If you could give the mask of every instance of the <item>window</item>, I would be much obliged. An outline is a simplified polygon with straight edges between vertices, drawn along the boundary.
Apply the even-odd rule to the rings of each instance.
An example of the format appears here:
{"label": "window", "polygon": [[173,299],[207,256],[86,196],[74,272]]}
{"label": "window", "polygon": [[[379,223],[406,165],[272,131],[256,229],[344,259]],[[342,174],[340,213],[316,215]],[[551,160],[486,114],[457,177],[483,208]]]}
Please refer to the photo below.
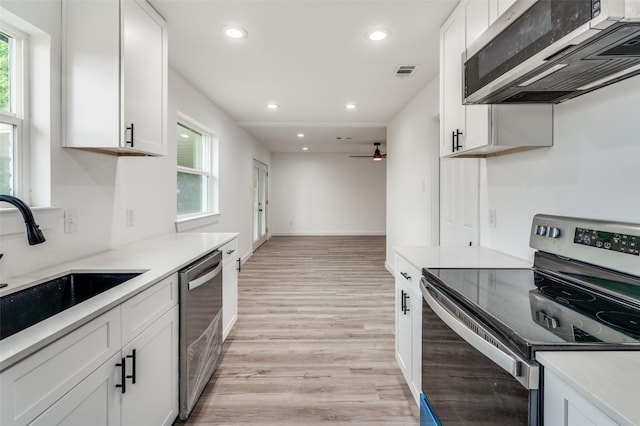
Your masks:
{"label": "window", "polygon": [[217,213],[217,161],[216,142],[211,133],[192,121],[182,119],[177,125],[177,212],[179,219]]}
{"label": "window", "polygon": [[4,26],[0,26],[0,193],[15,195],[19,195],[19,159],[22,146],[22,133],[24,112],[23,105],[23,66],[22,62],[23,38],[14,31],[10,31]]}

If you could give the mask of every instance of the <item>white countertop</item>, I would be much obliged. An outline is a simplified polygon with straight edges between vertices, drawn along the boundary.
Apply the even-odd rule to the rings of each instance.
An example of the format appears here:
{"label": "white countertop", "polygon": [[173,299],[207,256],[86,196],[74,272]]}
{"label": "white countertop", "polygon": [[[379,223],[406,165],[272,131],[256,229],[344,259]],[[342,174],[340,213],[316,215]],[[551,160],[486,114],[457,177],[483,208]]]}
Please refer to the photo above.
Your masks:
{"label": "white countertop", "polygon": [[582,352],[574,351],[568,352],[538,351],[535,358],[546,368],[552,371],[579,393],[593,405],[620,425],[640,425],[640,409],[638,395],[640,391],[640,351],[617,351],[613,352],[587,351]]}
{"label": "white countertop", "polygon": [[0,341],[0,371],[110,309],[144,290],[150,286],[237,237],[238,233],[172,233],[143,240],[101,253],[50,267],[24,275],[11,278],[6,282],[10,285],[0,291],[1,296],[71,272],[122,272],[135,271],[144,273],[126,282],[90,299]]}
{"label": "white countertop", "polygon": [[426,268],[531,268],[532,262],[519,258],[491,249],[482,247],[462,246],[399,246],[393,248],[396,252],[415,267],[419,269]]}

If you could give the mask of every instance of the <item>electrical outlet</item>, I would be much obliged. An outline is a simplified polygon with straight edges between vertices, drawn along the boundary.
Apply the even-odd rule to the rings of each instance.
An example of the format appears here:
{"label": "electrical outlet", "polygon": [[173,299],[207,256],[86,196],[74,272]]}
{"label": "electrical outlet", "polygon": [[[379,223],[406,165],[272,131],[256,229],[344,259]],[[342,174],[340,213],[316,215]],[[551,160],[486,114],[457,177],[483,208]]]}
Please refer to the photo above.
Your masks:
{"label": "electrical outlet", "polygon": [[68,209],[64,211],[64,233],[73,233],[77,232],[77,209]]}
{"label": "electrical outlet", "polygon": [[489,228],[496,228],[497,226],[497,214],[496,209],[489,209],[488,220],[488,224]]}
{"label": "electrical outlet", "polygon": [[132,209],[127,209],[126,212],[126,222],[127,226],[134,226],[135,221],[134,214],[134,210]]}

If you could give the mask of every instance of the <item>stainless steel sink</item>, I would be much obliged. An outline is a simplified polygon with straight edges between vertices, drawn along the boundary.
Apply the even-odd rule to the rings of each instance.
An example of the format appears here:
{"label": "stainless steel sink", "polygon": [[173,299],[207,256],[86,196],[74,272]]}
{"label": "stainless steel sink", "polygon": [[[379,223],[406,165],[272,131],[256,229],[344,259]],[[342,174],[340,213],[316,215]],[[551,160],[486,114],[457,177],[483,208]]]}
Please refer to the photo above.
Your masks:
{"label": "stainless steel sink", "polygon": [[89,273],[79,272],[58,277],[26,289],[18,291],[0,298],[0,340],[19,332],[37,323],[47,319],[71,307],[78,304],[121,284],[139,275],[142,272],[110,273],[103,273],[93,272]]}

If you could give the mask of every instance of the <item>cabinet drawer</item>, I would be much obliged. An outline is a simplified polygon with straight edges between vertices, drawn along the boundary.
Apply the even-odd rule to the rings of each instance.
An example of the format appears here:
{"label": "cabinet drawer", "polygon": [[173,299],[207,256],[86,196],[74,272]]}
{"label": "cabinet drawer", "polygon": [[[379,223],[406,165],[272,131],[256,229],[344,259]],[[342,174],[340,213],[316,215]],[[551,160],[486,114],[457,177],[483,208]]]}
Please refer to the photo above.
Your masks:
{"label": "cabinet drawer", "polygon": [[144,330],[171,308],[178,304],[178,274],[176,273],[166,278],[122,304],[122,340],[125,345],[128,342]]}
{"label": "cabinet drawer", "polygon": [[407,285],[412,287],[419,288],[419,285],[421,277],[421,273],[419,269],[415,267],[402,257],[396,254],[396,279],[403,281]]}
{"label": "cabinet drawer", "polygon": [[120,308],[117,307],[93,320],[4,371],[0,375],[0,389],[1,397],[0,422],[3,426],[28,424],[98,367],[121,349],[121,333]]}
{"label": "cabinet drawer", "polygon": [[237,238],[220,247],[220,251],[222,251],[223,261],[223,265],[238,258],[237,245]]}

